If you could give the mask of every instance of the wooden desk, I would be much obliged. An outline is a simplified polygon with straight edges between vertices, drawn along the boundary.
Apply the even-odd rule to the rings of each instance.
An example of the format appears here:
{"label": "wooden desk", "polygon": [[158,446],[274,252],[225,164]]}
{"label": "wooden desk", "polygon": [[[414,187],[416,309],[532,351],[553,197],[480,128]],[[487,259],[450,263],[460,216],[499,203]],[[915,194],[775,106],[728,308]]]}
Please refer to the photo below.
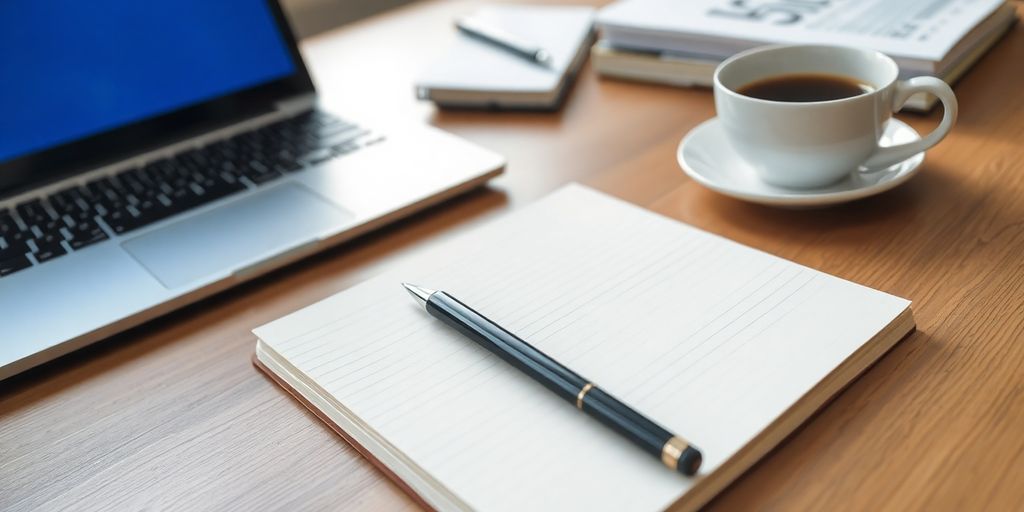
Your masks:
{"label": "wooden desk", "polygon": [[[561,184],[577,180],[691,224],[781,256],[913,300],[919,328],[806,425],[711,504],[711,509],[979,509],[1024,510],[1024,94],[1024,31],[1018,26],[957,86],[962,116],[950,138],[929,153],[922,174],[898,190],[851,205],[820,211],[783,211],[752,206],[713,194],[683,176],[673,153],[683,133],[713,114],[711,92],[600,80],[587,68],[564,110],[555,114],[440,113],[413,98],[411,80],[427,59],[436,57],[452,35],[451,17],[472,10],[472,3],[424,3],[308,40],[304,48],[327,102],[358,119],[425,120],[508,155],[508,173],[493,186],[89,348],[0,385],[0,509],[156,509],[215,510],[412,508],[413,503],[352,449],[250,365],[254,342],[250,329],[348,287],[423,248],[533,200]],[[903,117],[920,130],[931,129],[938,115]]]}

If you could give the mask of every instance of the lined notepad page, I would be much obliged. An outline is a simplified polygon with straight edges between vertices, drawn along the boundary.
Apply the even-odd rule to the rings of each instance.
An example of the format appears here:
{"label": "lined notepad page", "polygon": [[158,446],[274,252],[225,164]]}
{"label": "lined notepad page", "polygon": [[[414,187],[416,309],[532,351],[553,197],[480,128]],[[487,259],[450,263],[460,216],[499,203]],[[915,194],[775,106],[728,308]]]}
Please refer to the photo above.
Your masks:
{"label": "lined notepad page", "polygon": [[704,450],[703,475],[713,471],[906,308],[908,301],[830,276],[711,235],[577,185],[570,185],[533,205],[466,234],[417,257],[408,264],[254,331],[265,343],[466,504],[483,510],[655,510],[669,505],[693,484],[495,357],[426,314],[399,285],[403,280],[448,292]]}

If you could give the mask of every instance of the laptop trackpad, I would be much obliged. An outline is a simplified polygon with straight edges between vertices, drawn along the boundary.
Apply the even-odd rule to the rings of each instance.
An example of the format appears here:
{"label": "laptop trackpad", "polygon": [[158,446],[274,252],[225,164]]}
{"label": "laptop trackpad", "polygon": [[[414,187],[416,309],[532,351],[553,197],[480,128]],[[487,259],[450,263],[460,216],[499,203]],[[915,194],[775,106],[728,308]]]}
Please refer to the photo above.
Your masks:
{"label": "laptop trackpad", "polygon": [[294,247],[316,240],[318,235],[341,227],[355,216],[351,213],[317,195],[301,185],[289,183],[268,189],[126,241],[121,245],[165,286],[172,289],[215,275],[229,275],[233,270],[256,263]]}

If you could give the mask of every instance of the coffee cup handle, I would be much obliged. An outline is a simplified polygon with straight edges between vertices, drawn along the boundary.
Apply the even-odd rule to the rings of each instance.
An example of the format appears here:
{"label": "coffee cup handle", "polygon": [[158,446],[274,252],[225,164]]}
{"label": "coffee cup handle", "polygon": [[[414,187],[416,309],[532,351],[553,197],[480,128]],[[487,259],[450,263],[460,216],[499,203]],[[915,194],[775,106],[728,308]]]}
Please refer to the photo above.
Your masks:
{"label": "coffee cup handle", "polygon": [[958,103],[954,93],[948,84],[938,78],[923,76],[896,83],[892,106],[894,112],[900,111],[910,96],[918,92],[925,92],[933,94],[942,102],[944,111],[942,120],[934,130],[924,137],[916,141],[887,147],[881,147],[861,165],[860,172],[874,172],[885,169],[928,149],[937,144],[947,135],[955,123],[958,115]]}

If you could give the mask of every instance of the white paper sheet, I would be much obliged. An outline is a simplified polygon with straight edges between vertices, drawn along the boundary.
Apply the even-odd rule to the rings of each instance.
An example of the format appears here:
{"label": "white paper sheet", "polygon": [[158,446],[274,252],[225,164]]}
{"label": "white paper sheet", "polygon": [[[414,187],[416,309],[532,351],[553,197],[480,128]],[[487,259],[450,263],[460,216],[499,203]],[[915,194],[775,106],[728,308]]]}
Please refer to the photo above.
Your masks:
{"label": "white paper sheet", "polygon": [[711,473],[909,306],[906,300],[841,280],[681,224],[577,185],[568,186],[533,205],[440,245],[406,265],[255,330],[261,340],[376,433],[468,505],[481,510],[657,510],[674,502],[694,481],[677,474],[477,345],[426,314],[399,285],[404,281],[446,291],[702,449],[705,458],[701,476]]}

